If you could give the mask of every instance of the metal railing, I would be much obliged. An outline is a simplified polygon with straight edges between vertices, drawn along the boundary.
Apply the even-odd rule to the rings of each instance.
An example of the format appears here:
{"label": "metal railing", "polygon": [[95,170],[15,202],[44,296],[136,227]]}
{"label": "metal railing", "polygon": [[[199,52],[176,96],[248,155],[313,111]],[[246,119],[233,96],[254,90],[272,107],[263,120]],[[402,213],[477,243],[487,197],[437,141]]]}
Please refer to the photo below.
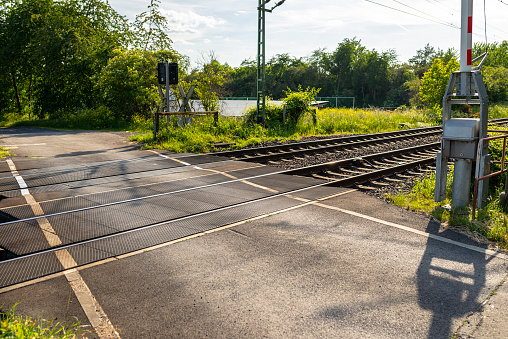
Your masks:
{"label": "metal railing", "polygon": [[[496,176],[508,171],[508,168],[505,169],[505,164],[506,146],[507,142],[508,134],[502,135],[483,138],[479,140],[478,146],[477,157],[478,162],[484,142],[487,141],[499,139],[503,139],[503,147],[502,152],[501,161],[491,162],[494,163],[501,163],[501,168],[499,171],[485,175],[481,177],[476,177],[481,174],[476,173],[475,177],[473,199],[472,213],[472,217],[474,220],[476,216],[476,212],[478,193],[478,186],[480,181]],[[489,133],[508,133],[508,130],[488,130]]]}

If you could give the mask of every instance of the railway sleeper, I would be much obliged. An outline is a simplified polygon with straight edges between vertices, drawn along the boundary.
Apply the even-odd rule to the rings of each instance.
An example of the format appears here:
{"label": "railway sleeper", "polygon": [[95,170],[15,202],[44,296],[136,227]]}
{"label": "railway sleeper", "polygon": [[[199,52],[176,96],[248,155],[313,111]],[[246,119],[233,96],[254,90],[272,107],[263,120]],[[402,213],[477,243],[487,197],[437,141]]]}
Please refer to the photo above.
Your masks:
{"label": "railway sleeper", "polygon": [[370,186],[366,186],[362,184],[355,184],[354,187],[362,190],[375,190],[378,188]]}
{"label": "railway sleeper", "polygon": [[406,179],[414,178],[414,176],[406,175],[401,173],[397,173],[396,176]]}
{"label": "railway sleeper", "polygon": [[411,170],[407,170],[406,172],[412,175],[419,176],[423,174],[424,172],[424,171],[419,169],[418,172],[415,172]]}
{"label": "railway sleeper", "polygon": [[374,168],[370,167],[369,168],[361,167],[355,167],[355,170],[366,172],[366,173],[371,172],[374,170],[378,170],[378,168]]}
{"label": "railway sleeper", "polygon": [[384,182],[376,181],[372,180],[374,181],[370,181],[369,184],[373,184],[374,185],[383,187],[390,186],[391,186],[391,184]]}
{"label": "railway sleeper", "polygon": [[343,172],[351,173],[355,175],[364,174],[365,172],[356,171],[349,169],[342,169]]}
{"label": "railway sleeper", "polygon": [[383,159],[383,162],[389,163],[390,164],[394,164],[399,165],[409,162],[407,161],[400,161],[399,159],[399,161],[391,159]]}
{"label": "railway sleeper", "polygon": [[389,177],[386,177],[382,179],[390,182],[403,182],[404,180],[393,178]]}
{"label": "railway sleeper", "polygon": [[329,181],[333,179],[334,178],[328,177],[314,173],[312,174],[311,175],[311,176],[317,179],[320,179]]}
{"label": "railway sleeper", "polygon": [[372,164],[376,166],[377,168],[384,169],[388,168],[387,164],[376,160],[372,160],[371,163]]}
{"label": "railway sleeper", "polygon": [[347,178],[351,176],[350,175],[346,175],[346,174],[339,173],[332,171],[327,171],[326,174],[332,175],[334,176]]}

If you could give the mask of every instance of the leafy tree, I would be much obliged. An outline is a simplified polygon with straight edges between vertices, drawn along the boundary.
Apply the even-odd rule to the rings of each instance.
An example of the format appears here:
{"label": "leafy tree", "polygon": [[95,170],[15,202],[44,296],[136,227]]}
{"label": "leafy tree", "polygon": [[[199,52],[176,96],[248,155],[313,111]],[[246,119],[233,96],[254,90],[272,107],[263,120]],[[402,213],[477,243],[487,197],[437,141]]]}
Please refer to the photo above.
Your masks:
{"label": "leafy tree", "polygon": [[289,54],[279,54],[270,59],[267,64],[266,71],[266,83],[267,81],[266,89],[269,97],[281,98],[288,87],[291,88],[296,89],[301,83],[307,80],[303,78],[305,72],[306,66],[302,60],[289,56]]}
{"label": "leafy tree", "polygon": [[106,63],[114,49],[127,43],[128,26],[126,20],[115,12],[108,4],[98,0],[65,0],[61,1],[45,0],[8,0],[7,12],[3,14],[0,23],[0,61],[1,65],[0,78],[10,77],[11,87],[8,92],[14,97],[20,114],[32,111],[40,117],[57,115],[59,111],[91,106],[94,102],[93,83],[92,78]]}
{"label": "leafy tree", "polygon": [[352,96],[353,94],[352,90],[353,86],[352,78],[353,76],[353,65],[358,55],[366,49],[361,44],[356,38],[350,39],[345,38],[338,46],[332,55],[333,64],[331,66],[330,72],[336,77],[337,81],[335,91],[335,96]]}
{"label": "leafy tree", "polygon": [[336,76],[331,73],[331,69],[333,61],[332,58],[332,53],[328,53],[324,48],[313,51],[305,60],[307,65],[305,77],[306,82],[304,84],[310,87],[321,88],[320,95],[323,96],[334,96],[335,84],[336,86],[338,80]]}
{"label": "leafy tree", "polygon": [[418,77],[421,78],[426,71],[431,67],[433,61],[436,57],[437,52],[436,52],[435,48],[427,44],[423,49],[417,50],[416,55],[409,59],[409,63]]}
{"label": "leafy tree", "polygon": [[499,43],[498,42],[490,43],[486,46],[485,43],[475,43],[473,47],[473,56],[478,56],[482,54],[488,50],[489,54],[485,61],[484,66],[500,66],[508,68],[508,41],[504,40],[503,42]]}
{"label": "leafy tree", "polygon": [[411,91],[408,90],[407,83],[417,78],[416,77],[407,63],[401,64],[395,64],[390,67],[389,72],[389,89],[386,94],[386,98],[383,104],[386,107],[397,107],[403,105],[407,105],[411,98]]}
{"label": "leafy tree", "polygon": [[420,89],[422,81],[421,79],[413,75],[411,79],[405,82],[404,85],[408,94],[409,98],[409,104],[414,107],[417,107],[422,105],[423,104],[420,93]]}
{"label": "leafy tree", "polygon": [[117,119],[129,120],[133,115],[143,115],[148,118],[151,111],[161,102],[156,87],[156,79],[154,76],[154,64],[156,64],[156,57],[153,53],[136,49],[134,50],[116,49],[112,58],[109,61],[107,66],[103,68],[96,78],[96,90],[101,93],[100,102],[111,110]]}
{"label": "leafy tree", "polygon": [[427,72],[436,58],[440,58],[446,65],[452,58],[457,58],[457,52],[453,49],[449,49],[445,52],[438,48],[437,50],[428,43],[423,49],[417,50],[416,55],[409,59],[409,63],[413,69],[415,74],[420,78],[422,78],[424,73]]}
{"label": "leafy tree", "polygon": [[229,75],[225,81],[224,86],[225,91],[234,97],[256,97],[256,87],[257,65],[256,61],[249,59],[247,59],[242,62],[240,66],[232,69]]}
{"label": "leafy tree", "polygon": [[[144,50],[155,51],[160,51],[162,50],[169,51],[173,50],[171,46],[172,42],[167,32],[169,29],[168,25],[169,23],[166,17],[160,13],[159,4],[160,6],[160,0],[150,0],[150,4],[148,6],[148,10],[136,16],[136,19],[133,25],[133,35],[132,42],[134,46]],[[160,61],[167,61],[165,59]]]}
{"label": "leafy tree", "polygon": [[392,55],[390,52],[380,53],[374,50],[370,51],[363,49],[359,51],[356,59],[352,65],[353,72],[352,75],[352,85],[356,97],[359,97],[359,102],[364,104],[371,104],[375,105],[383,102],[389,87],[390,80],[389,77],[389,66]]}
{"label": "leafy tree", "polygon": [[434,60],[429,70],[424,74],[420,88],[420,93],[423,103],[429,107],[441,107],[442,101],[451,73],[459,69],[459,64],[456,59],[452,59],[446,64],[439,58]]}
{"label": "leafy tree", "polygon": [[508,68],[500,66],[494,66],[488,67],[489,66],[482,68],[482,73],[485,85],[488,93],[489,101],[494,102],[502,102],[508,100]]}
{"label": "leafy tree", "polygon": [[209,111],[218,110],[218,106],[219,96],[224,96],[223,87],[222,87],[225,82],[227,74],[230,72],[230,68],[227,64],[221,65],[212,51],[208,56],[208,60],[203,63],[200,71],[196,75],[195,81],[196,85],[195,91],[197,95],[202,102],[202,104],[205,110]]}

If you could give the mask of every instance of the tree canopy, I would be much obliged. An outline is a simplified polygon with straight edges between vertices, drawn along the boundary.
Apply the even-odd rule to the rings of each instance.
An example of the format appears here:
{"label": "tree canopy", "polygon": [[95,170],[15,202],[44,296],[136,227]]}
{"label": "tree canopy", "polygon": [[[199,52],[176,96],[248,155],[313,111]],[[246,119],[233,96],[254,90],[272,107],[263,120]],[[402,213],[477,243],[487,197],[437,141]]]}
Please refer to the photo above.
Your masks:
{"label": "tree canopy", "polygon": [[[180,78],[187,89],[192,85],[196,88],[194,96],[202,100],[208,109],[213,109],[219,97],[256,97],[256,61],[247,58],[239,67],[231,67],[226,63],[221,63],[213,52],[196,67],[191,69],[189,59],[173,49],[170,24],[159,10],[160,0],[150,0],[146,11],[138,15],[131,23],[111,7],[106,0],[3,0],[0,5],[0,117],[13,116],[35,118],[54,118],[99,112],[108,118],[104,121],[128,120],[137,115],[148,117],[160,103],[155,75],[156,63],[162,61],[179,62]],[[358,38],[344,38],[334,50],[318,49],[306,56],[298,58],[286,53],[275,55],[266,64],[267,93],[270,98],[278,99],[301,88],[317,88],[321,97],[355,97],[357,106],[369,106],[434,105],[442,95],[441,84],[446,73],[454,70],[457,54],[453,49],[443,51],[427,44],[405,63],[397,61],[396,50],[380,51],[368,49]],[[484,77],[491,101],[503,101],[508,99],[508,41],[500,43],[474,44],[473,56],[489,51],[484,67]]]}

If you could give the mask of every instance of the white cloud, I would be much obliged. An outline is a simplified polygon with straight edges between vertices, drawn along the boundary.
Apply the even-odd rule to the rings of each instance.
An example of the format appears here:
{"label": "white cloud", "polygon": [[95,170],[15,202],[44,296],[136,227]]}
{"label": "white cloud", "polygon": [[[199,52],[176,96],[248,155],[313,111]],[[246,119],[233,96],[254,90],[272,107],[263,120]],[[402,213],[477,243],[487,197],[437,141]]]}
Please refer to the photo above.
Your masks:
{"label": "white cloud", "polygon": [[182,11],[168,10],[162,9],[161,13],[168,19],[169,25],[168,25],[171,31],[177,33],[191,33],[195,34],[200,32],[201,29],[208,28],[214,28],[221,25],[223,25],[227,22],[221,18],[216,18],[212,16],[204,16],[190,10],[186,11]]}
{"label": "white cloud", "polygon": [[[381,51],[395,48],[403,61],[413,56],[417,50],[429,43],[434,47],[445,49],[452,47],[458,48],[460,39],[460,30],[429,20],[442,21],[460,26],[460,0],[422,1],[400,1],[408,6],[389,0],[371,0],[379,4],[366,1],[336,0],[320,0],[312,2],[301,0],[290,0],[267,15],[267,58],[279,53],[288,53],[299,58],[318,48],[327,47],[330,52],[345,38],[358,37],[366,48]],[[257,1],[237,0],[222,1],[218,0],[172,0],[161,2],[161,12],[170,22],[168,34],[174,42],[174,47],[180,52],[189,56],[192,60],[199,59],[199,50],[214,50],[222,56],[221,62],[227,62],[231,65],[239,65],[244,58],[255,58],[257,50]],[[508,7],[499,1],[487,1],[486,6],[489,42],[505,40],[507,35],[506,20]],[[109,0],[112,5],[122,14],[134,21],[136,14],[146,11],[147,0]],[[476,1],[474,5],[474,41],[483,41],[483,1]],[[272,0],[269,7],[273,6],[279,0]]]}

